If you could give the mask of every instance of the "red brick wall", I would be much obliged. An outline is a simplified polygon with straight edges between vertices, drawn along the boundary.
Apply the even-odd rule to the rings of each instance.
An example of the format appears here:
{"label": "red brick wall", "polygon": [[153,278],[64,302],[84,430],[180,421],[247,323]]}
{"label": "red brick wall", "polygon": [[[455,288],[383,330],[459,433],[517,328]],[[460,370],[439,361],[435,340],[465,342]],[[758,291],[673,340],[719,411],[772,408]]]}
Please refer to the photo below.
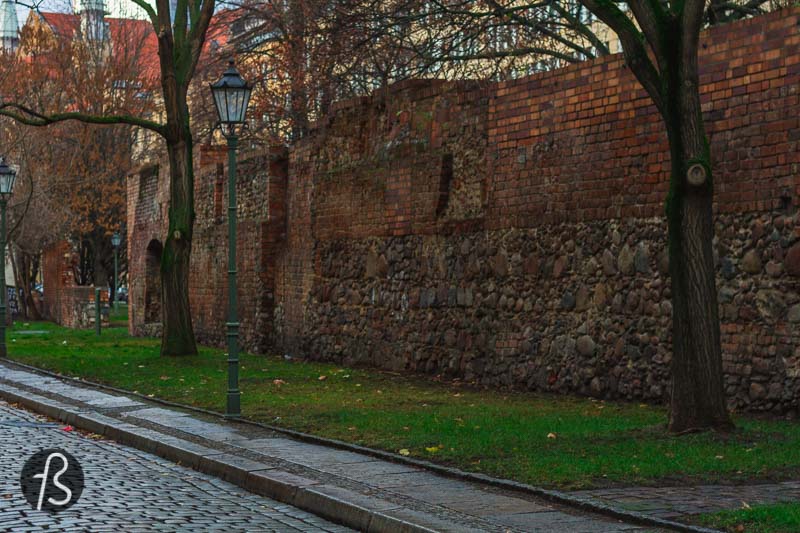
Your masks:
{"label": "red brick wall", "polygon": [[[619,54],[559,70],[497,85],[489,108],[488,141],[494,163],[489,173],[489,227],[513,227],[565,221],[582,221],[621,217],[661,216],[669,178],[669,153],[661,118]],[[791,148],[798,139],[798,83],[800,79],[800,41],[796,9],[719,27],[704,33],[701,40],[700,77],[703,108],[711,144],[718,213],[771,209],[779,206],[781,193],[798,194],[800,154]]]}
{"label": "red brick wall", "polygon": [[[473,201],[464,214],[453,213],[452,219],[484,217],[487,228],[530,227],[540,224],[661,215],[668,184],[669,156],[662,120],[619,54],[520,79],[482,86],[476,83],[404,82],[372,97],[341,103],[307,142],[314,148],[299,148],[293,156],[293,166],[308,158],[310,175],[300,168],[291,170],[294,177],[314,180],[315,233],[319,239],[420,233],[442,230],[435,216],[442,156],[451,152],[455,160],[453,193],[462,192]],[[796,9],[711,29],[702,36],[700,58],[703,107],[711,144],[719,213],[778,208],[781,195],[800,191],[800,153],[793,149],[798,138],[798,84],[800,80],[800,41]]]}
{"label": "red brick wall", "polygon": [[128,176],[127,183],[127,250],[129,277],[129,329],[132,334],[140,335],[144,334],[157,335],[160,331],[160,311],[154,316],[146,310],[146,303],[153,300],[160,301],[160,284],[157,265],[159,258],[153,255],[153,251],[163,246],[168,228],[168,191],[167,187],[168,179],[159,165],[146,165]]}
{"label": "red brick wall", "polygon": [[[298,186],[305,180],[314,180],[310,193],[315,236],[320,239],[435,232],[457,220],[473,219],[483,214],[482,182],[485,176],[487,147],[486,131],[490,87],[476,82],[453,82],[411,80],[390,87],[387,94],[379,93],[371,98],[342,103],[336,112],[323,123],[308,141],[309,146],[300,146],[292,153],[291,174]],[[443,184],[443,169],[450,166],[452,177]],[[445,188],[449,191],[447,203],[439,202]]]}
{"label": "red brick wall", "polygon": [[[43,303],[43,316],[63,326],[71,328],[93,328],[96,315],[94,286],[77,286],[74,281],[72,267],[75,260],[71,246],[66,242],[62,241],[51,246],[44,251],[42,265],[44,294]],[[101,292],[100,298],[101,304],[101,319],[104,324],[108,325],[108,291],[106,287]]]}
{"label": "red brick wall", "polygon": [[[341,103],[289,156],[288,239],[277,273],[281,282],[274,319],[280,348],[308,357],[457,375],[485,383],[630,398],[659,399],[666,395],[670,354],[670,298],[662,214],[668,184],[669,156],[661,118],[618,55],[498,84],[427,81],[404,82],[369,97]],[[764,410],[800,408],[800,337],[791,325],[800,320],[800,217],[795,217],[800,189],[800,100],[800,37],[797,29],[800,10],[795,8],[704,32],[700,56],[703,109],[711,144],[716,191],[717,254],[727,390],[733,407]]]}
{"label": "red brick wall", "polygon": [[[275,272],[273,255],[285,233],[282,199],[286,186],[285,154],[280,150],[264,154],[245,154],[238,163],[237,182],[238,223],[237,234],[238,307],[241,342],[249,350],[264,351],[272,332]],[[228,191],[227,158],[227,148],[202,146],[195,175],[195,219],[189,281],[189,292],[194,328],[199,342],[212,345],[224,345],[227,316],[228,225],[227,220]],[[128,240],[130,263],[130,282],[129,327],[134,335],[160,335],[160,313],[152,307],[160,302],[159,258],[149,252],[157,242],[163,247],[168,227],[168,175],[166,167],[150,166],[128,177],[128,211],[134,219],[130,220]]]}
{"label": "red brick wall", "polygon": [[42,275],[44,291],[43,299],[42,314],[46,317],[51,319],[57,313],[62,287],[72,285],[72,272],[68,267],[71,254],[71,249],[67,243],[62,241],[51,246],[44,250],[42,256]]}

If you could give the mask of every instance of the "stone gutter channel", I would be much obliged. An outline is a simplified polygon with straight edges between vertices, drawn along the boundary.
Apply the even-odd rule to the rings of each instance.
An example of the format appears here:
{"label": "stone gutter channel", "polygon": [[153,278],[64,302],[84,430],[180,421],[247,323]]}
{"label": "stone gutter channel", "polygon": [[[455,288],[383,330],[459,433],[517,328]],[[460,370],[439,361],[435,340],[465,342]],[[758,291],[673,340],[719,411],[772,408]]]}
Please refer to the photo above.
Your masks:
{"label": "stone gutter channel", "polygon": [[5,359],[0,365],[0,397],[60,421],[221,478],[250,491],[286,503],[361,531],[389,532],[472,531],[546,531],[558,528],[567,531],[592,532],[660,530],[706,533],[715,531],[608,505],[586,495],[575,495],[448,467],[369,448],[245,420],[225,421],[220,414],[49,372]]}

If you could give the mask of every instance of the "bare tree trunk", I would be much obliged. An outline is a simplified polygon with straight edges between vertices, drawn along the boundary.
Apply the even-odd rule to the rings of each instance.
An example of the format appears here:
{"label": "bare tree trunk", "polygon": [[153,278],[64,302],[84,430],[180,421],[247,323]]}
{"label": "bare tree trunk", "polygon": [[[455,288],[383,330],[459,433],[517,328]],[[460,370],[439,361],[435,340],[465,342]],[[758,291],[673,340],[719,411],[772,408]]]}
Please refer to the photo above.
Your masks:
{"label": "bare tree trunk", "polygon": [[42,320],[42,315],[36,305],[33,295],[32,287],[38,270],[37,259],[17,247],[17,249],[11,251],[10,256],[16,282],[17,288],[19,311],[20,315],[26,319],[35,321]]}
{"label": "bare tree trunk", "polygon": [[27,317],[31,320],[43,320],[42,315],[36,305],[33,295],[32,287],[36,278],[38,267],[38,260],[36,256],[32,256],[23,252],[24,261],[22,270],[23,280],[22,292],[25,312]]}
{"label": "bare tree trunk", "polygon": [[[162,26],[158,31],[159,41],[159,56],[162,72],[175,72],[170,76],[162,75],[161,82],[167,120],[163,135],[166,141],[170,170],[169,227],[161,258],[162,314],[162,333],[161,356],[197,355],[198,351],[192,325],[189,297],[190,259],[194,217],[194,182],[192,150],[193,146],[187,97],[191,57],[177,54],[174,39],[168,25],[169,17],[159,19]],[[157,0],[158,11],[161,16],[170,9],[166,0]]]}
{"label": "bare tree trunk", "polygon": [[162,296],[162,323],[163,327],[161,351],[161,355],[197,355],[197,348],[191,318],[189,300],[189,279],[191,244],[193,228],[193,184],[192,143],[190,134],[189,137],[167,145],[170,167],[170,181],[169,233],[163,250],[161,266]]}
{"label": "bare tree trunk", "polygon": [[665,118],[667,125],[671,155],[671,181],[667,207],[671,283],[673,303],[673,345],[671,398],[669,430],[679,433],[709,429],[728,430],[733,426],[725,404],[716,284],[712,245],[714,233],[712,206],[713,189],[708,142],[705,135],[699,95],[696,53],[682,55],[674,47],[673,56],[667,63],[673,67],[667,75]]}

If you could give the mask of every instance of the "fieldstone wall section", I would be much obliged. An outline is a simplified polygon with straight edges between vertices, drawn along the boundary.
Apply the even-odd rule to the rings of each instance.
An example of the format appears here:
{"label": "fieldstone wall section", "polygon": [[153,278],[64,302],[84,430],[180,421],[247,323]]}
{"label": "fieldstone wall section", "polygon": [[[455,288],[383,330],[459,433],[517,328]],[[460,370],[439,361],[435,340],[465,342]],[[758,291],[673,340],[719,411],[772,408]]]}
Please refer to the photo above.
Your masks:
{"label": "fieldstone wall section", "polygon": [[[308,321],[314,333],[309,335],[305,351],[313,357],[404,370],[440,373],[488,385],[584,394],[599,397],[660,401],[667,396],[671,347],[671,310],[664,219],[654,218],[577,223],[446,236],[426,235],[328,242],[319,247],[321,270],[311,294]],[[763,410],[795,408],[800,392],[800,337],[796,325],[800,320],[799,280],[785,272],[795,266],[790,251],[800,249],[797,239],[800,220],[795,216],[752,214],[717,216],[717,259],[727,391],[733,408]]]}
{"label": "fieldstone wall section", "polygon": [[[667,141],[657,112],[620,57],[613,56],[503,83],[407,81],[365,98],[340,103],[287,156],[277,151],[252,156],[240,172],[240,273],[245,347],[325,360],[447,375],[489,385],[654,401],[669,397],[671,310],[663,212],[669,176]],[[714,28],[702,36],[701,85],[713,159],[716,221],[715,255],[719,287],[726,387],[732,409],[795,413],[800,407],[800,341],[795,326],[800,320],[800,218],[797,209],[800,186],[800,8]],[[216,183],[224,168],[199,173],[191,298],[199,337],[221,344],[225,301],[225,226],[216,214]],[[162,194],[139,176],[129,181],[129,197],[148,207]],[[127,226],[148,237],[128,236],[139,249],[161,228],[143,211]],[[131,266],[134,304],[137,266]]]}

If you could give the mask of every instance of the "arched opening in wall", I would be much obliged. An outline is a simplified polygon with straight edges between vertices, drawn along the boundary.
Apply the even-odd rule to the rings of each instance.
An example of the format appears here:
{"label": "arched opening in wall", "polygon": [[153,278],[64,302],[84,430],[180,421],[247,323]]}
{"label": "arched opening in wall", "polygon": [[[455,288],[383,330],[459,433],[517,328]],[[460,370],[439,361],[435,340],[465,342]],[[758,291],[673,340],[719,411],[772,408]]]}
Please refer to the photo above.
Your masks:
{"label": "arched opening in wall", "polygon": [[145,304],[144,315],[145,323],[161,323],[161,286],[160,267],[163,247],[160,241],[153,239],[148,245],[146,253],[145,278]]}

